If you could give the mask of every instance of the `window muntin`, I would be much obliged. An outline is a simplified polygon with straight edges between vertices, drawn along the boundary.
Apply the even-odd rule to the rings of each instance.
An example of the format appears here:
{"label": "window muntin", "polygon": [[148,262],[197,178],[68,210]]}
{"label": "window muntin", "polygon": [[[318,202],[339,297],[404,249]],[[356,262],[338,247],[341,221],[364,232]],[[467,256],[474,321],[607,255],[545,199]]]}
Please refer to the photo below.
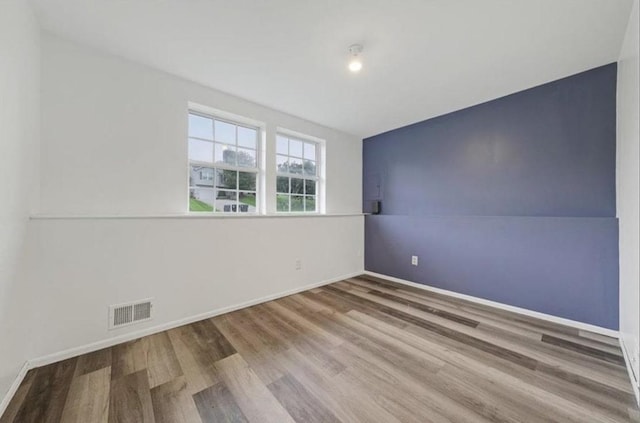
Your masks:
{"label": "window muntin", "polygon": [[258,183],[258,164],[259,128],[195,112],[190,111],[188,140],[189,152],[189,212],[257,213]]}
{"label": "window muntin", "polygon": [[319,143],[281,134],[276,136],[276,212],[317,212],[318,186],[319,181],[318,170]]}

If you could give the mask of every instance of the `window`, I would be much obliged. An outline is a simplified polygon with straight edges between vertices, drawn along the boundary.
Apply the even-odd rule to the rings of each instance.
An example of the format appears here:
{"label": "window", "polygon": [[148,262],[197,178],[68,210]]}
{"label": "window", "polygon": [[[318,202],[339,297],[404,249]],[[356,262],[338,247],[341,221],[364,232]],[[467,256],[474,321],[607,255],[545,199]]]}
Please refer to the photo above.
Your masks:
{"label": "window", "polygon": [[258,151],[259,128],[245,125],[192,111],[189,113],[188,134],[189,180],[189,212],[257,213]]}
{"label": "window", "polygon": [[318,160],[320,152],[318,143],[281,134],[276,136],[276,164],[277,168],[276,195],[278,212],[317,212],[318,172]]}

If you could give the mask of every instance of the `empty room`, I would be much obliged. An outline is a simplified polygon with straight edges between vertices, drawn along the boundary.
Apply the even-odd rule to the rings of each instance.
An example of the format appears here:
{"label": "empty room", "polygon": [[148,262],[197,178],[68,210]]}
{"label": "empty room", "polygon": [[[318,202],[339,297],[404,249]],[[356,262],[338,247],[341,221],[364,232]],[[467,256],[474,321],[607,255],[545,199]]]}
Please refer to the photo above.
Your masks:
{"label": "empty room", "polygon": [[640,422],[640,145],[639,0],[0,0],[0,423],[416,422],[573,422]]}

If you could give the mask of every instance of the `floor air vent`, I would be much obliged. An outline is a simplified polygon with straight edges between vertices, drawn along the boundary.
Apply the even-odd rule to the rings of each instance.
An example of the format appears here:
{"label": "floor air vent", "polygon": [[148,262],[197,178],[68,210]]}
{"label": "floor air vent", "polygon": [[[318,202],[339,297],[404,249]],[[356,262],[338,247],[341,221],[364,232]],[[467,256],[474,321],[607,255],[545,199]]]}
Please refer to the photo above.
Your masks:
{"label": "floor air vent", "polygon": [[113,305],[109,307],[109,329],[113,329],[125,326],[150,320],[152,317],[152,299],[148,299],[124,304]]}

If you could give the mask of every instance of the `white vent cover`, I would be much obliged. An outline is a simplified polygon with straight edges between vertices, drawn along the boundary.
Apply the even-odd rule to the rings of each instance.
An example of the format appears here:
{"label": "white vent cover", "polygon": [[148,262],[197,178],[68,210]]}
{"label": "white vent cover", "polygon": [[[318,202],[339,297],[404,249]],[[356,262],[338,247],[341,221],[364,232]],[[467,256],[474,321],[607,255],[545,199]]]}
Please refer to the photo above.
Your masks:
{"label": "white vent cover", "polygon": [[133,302],[114,305],[109,306],[109,329],[113,329],[133,324],[151,320],[153,306],[152,299],[146,299]]}

